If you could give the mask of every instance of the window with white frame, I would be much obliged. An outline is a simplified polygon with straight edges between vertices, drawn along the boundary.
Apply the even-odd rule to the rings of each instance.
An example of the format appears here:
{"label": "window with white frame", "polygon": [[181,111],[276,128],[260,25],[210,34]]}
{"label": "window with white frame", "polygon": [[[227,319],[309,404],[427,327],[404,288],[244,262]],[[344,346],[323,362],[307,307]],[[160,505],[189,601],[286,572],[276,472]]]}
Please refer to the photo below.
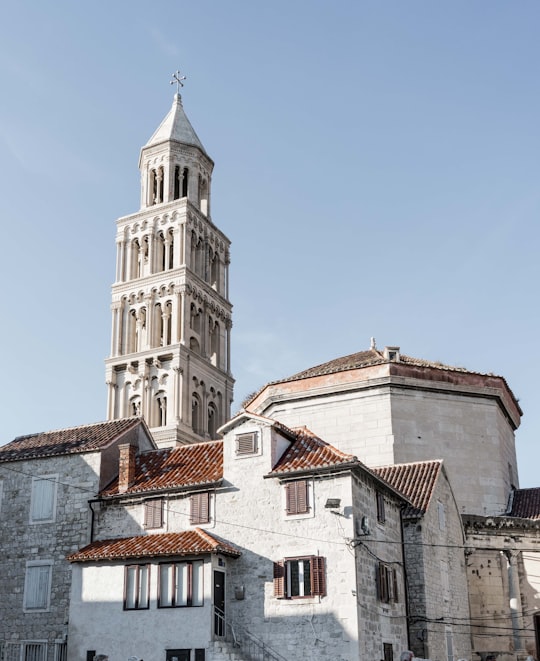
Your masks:
{"label": "window with white frame", "polygon": [[24,596],[24,611],[41,612],[48,611],[50,606],[50,598],[52,571],[52,561],[28,561],[26,565]]}
{"label": "window with white frame", "polygon": [[164,563],[159,565],[159,590],[158,607],[162,608],[173,607],[180,607],[203,606],[204,602],[203,581],[204,560],[193,560],[184,562]]}
{"label": "window with white frame", "polygon": [[209,523],[210,521],[210,494],[208,491],[190,495],[190,524],[195,525]]}
{"label": "window with white frame", "polygon": [[235,440],[236,442],[236,455],[240,456],[256,454],[258,451],[257,432],[250,432],[237,435]]}
{"label": "window with white frame", "polygon": [[55,520],[58,475],[46,475],[32,478],[31,496],[30,519],[30,523],[42,523],[51,522]]}
{"label": "window with white frame", "polygon": [[45,661],[47,657],[47,643],[43,642],[25,642],[23,649],[23,661]]}
{"label": "window with white frame", "polygon": [[149,589],[150,565],[144,564],[142,565],[127,565],[125,568],[124,609],[128,610],[149,609]]}
{"label": "window with white frame", "polygon": [[308,557],[291,558],[280,561],[274,563],[274,593],[276,597],[290,599],[317,596],[325,596],[326,590],[325,559],[320,556],[306,556]]}
{"label": "window with white frame", "polygon": [[291,515],[306,514],[310,512],[309,484],[307,480],[297,480],[295,481],[286,483],[284,486],[285,494],[285,507],[287,515]]}

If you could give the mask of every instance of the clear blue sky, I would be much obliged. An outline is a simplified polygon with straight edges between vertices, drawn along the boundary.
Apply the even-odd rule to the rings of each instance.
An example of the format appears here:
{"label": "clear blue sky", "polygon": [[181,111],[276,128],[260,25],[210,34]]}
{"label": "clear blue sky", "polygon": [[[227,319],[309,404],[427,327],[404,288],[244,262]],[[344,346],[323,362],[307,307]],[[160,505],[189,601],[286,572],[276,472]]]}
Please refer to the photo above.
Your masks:
{"label": "clear blue sky", "polygon": [[354,0],[130,1],[93,2],[21,0],[4,7],[0,29],[0,69],[2,88],[0,111],[0,213],[3,241],[0,274],[4,290],[0,335],[3,351],[1,444],[18,435],[105,419],[104,361],[110,344],[110,286],[114,277],[116,218],[139,209],[138,152],[170,108],[174,91],[168,80],[177,67],[189,77],[183,90],[184,108],[215,163],[212,197],[213,220],[232,239],[231,298],[234,305],[233,370],[237,379],[235,411],[246,394],[267,382],[330,359],[367,348],[372,335],[380,346],[399,345],[404,354],[504,375],[526,413],[517,436],[521,486],[540,486],[537,469],[540,410],[536,374],[539,339],[539,232],[540,4],[535,1],[372,1]]}

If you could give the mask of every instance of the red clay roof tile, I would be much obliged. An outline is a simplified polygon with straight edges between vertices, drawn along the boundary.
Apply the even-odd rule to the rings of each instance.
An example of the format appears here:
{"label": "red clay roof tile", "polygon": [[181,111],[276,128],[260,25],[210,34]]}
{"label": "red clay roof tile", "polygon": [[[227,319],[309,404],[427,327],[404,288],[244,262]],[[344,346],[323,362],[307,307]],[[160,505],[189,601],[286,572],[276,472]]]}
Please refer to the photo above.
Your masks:
{"label": "red clay roof tile", "polygon": [[80,562],[135,559],[162,557],[182,556],[199,554],[220,553],[234,557],[239,557],[242,553],[231,544],[215,537],[206,531],[197,528],[193,530],[172,533],[152,534],[133,537],[95,541],[67,557],[70,562]]}
{"label": "red clay roof tile", "polygon": [[525,489],[519,489],[514,492],[512,502],[511,509],[508,516],[534,520],[535,519],[540,519],[540,488],[529,488]]}
{"label": "red clay roof tile", "polygon": [[273,475],[304,470],[311,470],[354,463],[360,465],[359,459],[352,455],[346,454],[319,438],[308,429],[304,427],[288,431],[294,435],[295,439],[276,464],[269,475]]}
{"label": "red clay roof tile", "polygon": [[[135,480],[125,493],[130,494],[179,488],[219,482],[223,476],[223,441],[212,441],[145,452],[136,457]],[[118,480],[116,479],[99,495],[106,496],[118,495]]]}
{"label": "red clay roof tile", "polygon": [[141,423],[140,418],[132,417],[52,431],[39,433],[18,437],[0,448],[0,462],[14,461],[95,451],[105,448],[122,434]]}
{"label": "red clay roof tile", "polygon": [[389,466],[370,469],[376,474],[405,496],[412,505],[405,508],[404,517],[414,517],[423,515],[427,510],[435,487],[436,481],[442,468],[442,460],[430,461],[391,465]]}

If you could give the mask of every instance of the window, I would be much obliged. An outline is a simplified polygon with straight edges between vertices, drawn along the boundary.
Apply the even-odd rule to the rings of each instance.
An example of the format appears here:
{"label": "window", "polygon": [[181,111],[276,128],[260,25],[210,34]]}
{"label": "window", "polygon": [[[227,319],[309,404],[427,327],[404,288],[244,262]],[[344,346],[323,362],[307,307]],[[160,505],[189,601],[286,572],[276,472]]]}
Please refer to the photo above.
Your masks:
{"label": "window", "polygon": [[56,642],[54,650],[54,661],[67,661],[67,642]]}
{"label": "window", "polygon": [[308,484],[307,480],[300,480],[285,484],[286,511],[287,515],[303,514],[309,512]]}
{"label": "window", "polygon": [[190,495],[190,524],[198,524],[209,523],[210,519],[210,496],[209,492],[205,492],[201,493]]}
{"label": "window", "polygon": [[52,561],[28,561],[26,567],[24,595],[24,611],[48,611],[50,604],[51,576],[52,576]]}
{"label": "window", "polygon": [[377,491],[376,493],[377,515],[377,521],[380,523],[385,523],[386,518],[385,515],[385,506],[384,497],[382,493]]}
{"label": "window", "polygon": [[445,530],[446,526],[445,517],[445,510],[444,505],[441,501],[437,501],[438,515],[439,524],[439,528],[441,531]]}
{"label": "window", "polygon": [[25,642],[23,649],[23,661],[46,661],[47,655],[47,644],[43,642]]}
{"label": "window", "polygon": [[55,515],[57,483],[58,475],[47,475],[40,477],[36,477],[32,479],[31,503],[30,512],[30,522],[35,523],[54,522]]}
{"label": "window", "polygon": [[377,566],[377,591],[379,600],[384,603],[397,602],[398,600],[398,593],[397,574],[396,569],[381,562]]}
{"label": "window", "polygon": [[158,607],[162,608],[169,607],[180,607],[203,606],[204,599],[203,588],[203,574],[204,562],[201,560],[183,562],[160,564],[159,569],[159,592]]}
{"label": "window", "polygon": [[445,631],[447,651],[447,661],[454,661],[453,637],[453,634],[451,626],[446,626]]}
{"label": "window", "polygon": [[144,502],[144,528],[161,528],[163,525],[163,517],[164,503],[163,499],[159,499],[155,500]]}
{"label": "window", "polygon": [[246,455],[253,454],[257,452],[257,436],[256,432],[247,433],[241,434],[236,437],[236,455]]}
{"label": "window", "polygon": [[393,653],[393,647],[391,643],[383,643],[383,651],[384,661],[393,661],[394,658]]}
{"label": "window", "polygon": [[149,609],[149,564],[144,565],[128,565],[125,569],[125,585],[124,610]]}
{"label": "window", "polygon": [[289,599],[316,596],[326,596],[325,558],[318,556],[308,556],[299,558],[287,559],[274,563],[274,593],[276,597]]}

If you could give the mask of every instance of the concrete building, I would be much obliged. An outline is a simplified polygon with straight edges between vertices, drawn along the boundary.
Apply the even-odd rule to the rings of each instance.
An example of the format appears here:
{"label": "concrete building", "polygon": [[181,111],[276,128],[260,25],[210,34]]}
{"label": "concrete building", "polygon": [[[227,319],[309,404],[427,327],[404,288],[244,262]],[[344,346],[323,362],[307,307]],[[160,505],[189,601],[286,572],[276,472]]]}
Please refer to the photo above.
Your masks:
{"label": "concrete building", "polygon": [[66,556],[90,541],[93,519],[92,500],[118,471],[118,444],[129,443],[142,450],[156,448],[146,427],[139,419],[132,418],[20,437],[0,448],[0,537],[1,541],[0,568],[1,584],[0,657],[6,661],[65,661],[70,602],[71,568]]}
{"label": "concrete building", "polygon": [[122,447],[120,478],[101,492],[94,542],[72,555],[73,573],[69,634],[71,659],[84,659],[97,652],[117,661],[130,657],[189,661],[262,658],[295,661],[393,659],[407,646],[407,624],[400,520],[401,496],[354,457],[338,451],[305,429],[291,430],[277,422],[244,413],[221,428],[224,440],[142,453],[128,446]]}
{"label": "concrete building", "polygon": [[230,369],[231,306],[228,296],[229,240],[213,222],[211,216],[211,180],[213,164],[185,114],[180,95],[176,94],[170,111],[141,151],[139,166],[141,173],[141,208],[137,213],[117,219],[117,249],[116,278],[112,288],[112,330],[111,353],[106,362],[106,378],[108,389],[108,420],[142,414],[160,447],[215,438],[217,428],[229,418],[234,384]]}

